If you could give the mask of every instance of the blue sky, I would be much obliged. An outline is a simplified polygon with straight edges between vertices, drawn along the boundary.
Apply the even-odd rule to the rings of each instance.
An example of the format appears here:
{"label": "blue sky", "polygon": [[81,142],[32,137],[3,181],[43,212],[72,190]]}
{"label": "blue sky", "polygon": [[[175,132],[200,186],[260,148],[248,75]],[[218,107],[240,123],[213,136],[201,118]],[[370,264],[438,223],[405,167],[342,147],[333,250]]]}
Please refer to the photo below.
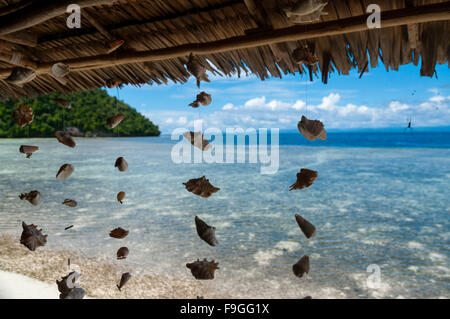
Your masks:
{"label": "blue sky", "polygon": [[[193,76],[186,84],[146,85],[140,87],[126,86],[120,90],[119,97],[160,126],[163,133],[169,133],[176,128],[184,128],[192,130],[194,120],[203,119],[203,128],[214,127],[221,129],[228,127],[256,128],[278,128],[282,130],[296,129],[297,123],[303,114],[309,118],[322,120],[328,129],[344,129],[402,128],[407,125],[407,118],[412,117],[414,127],[430,128],[435,127],[450,127],[450,70],[447,65],[437,65],[438,78],[420,77],[420,64],[418,68],[411,64],[400,67],[400,71],[387,71],[381,61],[377,69],[372,69],[360,79],[356,70],[346,76],[332,73],[327,85],[316,79],[312,82],[308,82],[306,77],[299,74],[286,76],[281,79],[273,78],[262,81],[252,75],[228,78],[210,75],[211,83],[202,82],[200,90],[197,88]],[[202,90],[211,94],[213,101],[211,105],[194,109],[188,106]],[[108,90],[110,95],[117,96],[117,90]]]}

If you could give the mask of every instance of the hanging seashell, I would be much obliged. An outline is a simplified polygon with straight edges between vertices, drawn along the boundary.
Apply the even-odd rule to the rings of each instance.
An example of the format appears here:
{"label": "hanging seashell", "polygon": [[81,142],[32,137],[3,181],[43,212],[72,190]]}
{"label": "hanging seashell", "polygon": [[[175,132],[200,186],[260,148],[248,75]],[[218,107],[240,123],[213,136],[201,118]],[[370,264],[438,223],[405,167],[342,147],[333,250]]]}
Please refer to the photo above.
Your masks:
{"label": "hanging seashell", "polygon": [[51,75],[52,75],[58,78],[62,78],[66,76],[70,73],[70,67],[67,65],[63,63],[59,62],[52,65],[51,70]]}
{"label": "hanging seashell", "polygon": [[120,87],[118,88],[122,87],[123,83],[123,81],[118,80],[114,80],[110,79],[106,81],[106,86],[111,89],[111,88]]}
{"label": "hanging seashell", "polygon": [[125,230],[120,227],[113,229],[109,234],[109,236],[114,238],[121,239],[125,238],[129,233],[129,231]]}
{"label": "hanging seashell", "polygon": [[114,128],[118,125],[119,125],[121,121],[125,118],[125,114],[119,114],[108,118],[106,124],[109,128],[113,129]]}
{"label": "hanging seashell", "polygon": [[197,86],[200,87],[200,81],[210,82],[210,81],[207,74],[206,73],[206,69],[202,64],[199,58],[191,53],[189,56],[189,59],[187,65],[187,69],[191,75],[193,75],[197,80]]}
{"label": "hanging seashell", "polygon": [[127,272],[128,273],[123,273],[121,277],[119,285],[116,285],[120,292],[121,290],[121,289],[131,278],[131,274]]}
{"label": "hanging seashell", "polygon": [[292,57],[294,61],[298,64],[312,65],[318,62],[318,57],[313,54],[309,49],[308,46],[304,46],[296,49],[292,52]]}
{"label": "hanging seashell", "polygon": [[72,272],[67,275],[68,276],[62,277],[61,281],[56,280],[57,286],[58,286],[58,290],[60,293],[60,299],[83,299],[86,293],[84,289],[80,287],[78,283],[76,283],[76,278],[80,276],[75,272]]}
{"label": "hanging seashell", "polygon": [[118,157],[115,162],[115,165],[113,165],[119,169],[119,171],[123,172],[127,171],[128,167],[128,163],[126,161],[123,157]]}
{"label": "hanging seashell", "polygon": [[314,237],[316,233],[316,229],[314,225],[313,225],[301,216],[297,214],[296,213],[295,218],[300,228],[304,234],[308,239]]}
{"label": "hanging seashell", "polygon": [[21,145],[18,152],[26,154],[26,158],[30,158],[34,152],[38,151],[40,147],[36,146]]}
{"label": "hanging seashell", "polygon": [[205,176],[200,177],[202,178],[192,179],[191,179],[185,183],[183,183],[188,191],[193,193],[196,195],[206,198],[210,197],[213,193],[215,193],[221,189],[217,188],[210,184],[208,178],[207,180]]}
{"label": "hanging seashell", "polygon": [[299,190],[301,189],[310,187],[314,182],[318,176],[318,172],[311,170],[302,168],[298,174],[297,172],[297,181],[293,184],[290,187],[290,191],[293,190]]}
{"label": "hanging seashell", "polygon": [[73,165],[69,164],[63,164],[56,175],[56,179],[59,180],[63,180],[67,178],[73,173],[74,169]]}
{"label": "hanging seashell", "polygon": [[312,299],[312,297],[311,296],[307,296],[303,298],[301,299]]}
{"label": "hanging seashell", "polygon": [[67,227],[63,230],[66,230],[70,229],[74,227],[74,225],[71,225]]}
{"label": "hanging seashell", "polygon": [[68,199],[66,199],[61,203],[69,207],[75,207],[77,206],[77,202],[74,200]]}
{"label": "hanging seashell", "polygon": [[205,138],[204,140],[204,135],[200,132],[187,132],[183,133],[183,135],[193,146],[203,151],[208,150],[213,147],[212,146]]}
{"label": "hanging seashell", "polygon": [[296,276],[300,278],[306,273],[308,274],[310,269],[310,263],[309,256],[306,255],[301,258],[300,259],[297,263],[293,265],[293,271],[295,275]]}
{"label": "hanging seashell", "polygon": [[21,235],[20,242],[22,244],[32,251],[35,251],[38,247],[43,246],[46,244],[48,235],[43,235],[42,233],[42,229],[38,230],[36,226],[32,224],[28,225],[24,222],[22,222],[23,231]]}
{"label": "hanging seashell", "polygon": [[293,23],[310,23],[319,20],[322,15],[327,15],[328,13],[323,11],[328,2],[324,0],[299,0],[294,6],[283,9],[289,21]]}
{"label": "hanging seashell", "polygon": [[117,200],[122,204],[124,203],[122,202],[125,197],[125,192],[122,191],[118,193],[117,196]]}
{"label": "hanging seashell", "polygon": [[42,198],[39,191],[35,190],[32,191],[28,193],[23,193],[19,195],[19,197],[21,200],[25,200],[29,201],[32,205],[36,206],[42,203]]}
{"label": "hanging seashell", "polygon": [[15,67],[9,76],[9,77],[4,80],[9,83],[22,87],[24,83],[25,84],[34,80],[37,76],[35,71],[34,70],[18,67],[16,69]]}
{"label": "hanging seashell", "polygon": [[126,247],[121,247],[117,252],[117,259],[126,259],[126,257],[127,257],[129,253],[129,249]]}
{"label": "hanging seashell", "polygon": [[215,234],[216,228],[208,225],[202,220],[196,216],[195,217],[195,221],[197,232],[200,238],[210,245],[214,246],[218,245],[218,242],[215,236]]}
{"label": "hanging seashell", "polygon": [[52,100],[67,109],[71,109],[71,102],[60,98],[53,98]]}
{"label": "hanging seashell", "polygon": [[197,296],[197,299],[204,299],[204,296]]}
{"label": "hanging seashell", "polygon": [[57,131],[55,134],[55,136],[59,142],[69,147],[74,148],[76,145],[75,141],[74,141],[69,132],[65,131]]}
{"label": "hanging seashell", "polygon": [[115,40],[106,44],[106,50],[107,54],[109,54],[115,51],[122,46],[125,42],[124,40]]}
{"label": "hanging seashell", "polygon": [[202,92],[196,96],[196,100],[193,103],[189,104],[190,106],[194,108],[198,108],[201,103],[204,106],[210,105],[212,101],[212,99],[211,95],[205,92]]}
{"label": "hanging seashell", "polygon": [[298,129],[303,136],[309,140],[313,141],[317,138],[321,140],[326,140],[327,136],[324,126],[322,122],[317,120],[309,120],[304,116],[302,116],[301,120],[298,124]]}
{"label": "hanging seashell", "polygon": [[190,269],[193,276],[198,280],[210,280],[214,279],[214,276],[215,270],[220,269],[218,266],[219,262],[215,263],[214,260],[210,261],[210,262],[205,259],[201,262],[198,258],[195,262],[186,264],[186,267]]}
{"label": "hanging seashell", "polygon": [[34,118],[34,115],[32,110],[30,106],[25,105],[21,105],[17,109],[13,111],[12,117],[18,126],[23,127],[24,127],[32,122]]}

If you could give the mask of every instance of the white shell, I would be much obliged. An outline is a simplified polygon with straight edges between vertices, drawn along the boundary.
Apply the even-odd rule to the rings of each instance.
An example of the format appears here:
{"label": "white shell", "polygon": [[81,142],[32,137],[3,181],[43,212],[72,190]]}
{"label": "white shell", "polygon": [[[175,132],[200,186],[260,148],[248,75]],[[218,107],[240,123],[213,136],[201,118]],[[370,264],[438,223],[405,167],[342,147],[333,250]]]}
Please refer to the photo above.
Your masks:
{"label": "white shell", "polygon": [[69,66],[65,64],[60,62],[60,63],[53,64],[52,69],[51,67],[51,72],[53,76],[62,78],[63,77],[64,77],[70,73],[70,68]]}

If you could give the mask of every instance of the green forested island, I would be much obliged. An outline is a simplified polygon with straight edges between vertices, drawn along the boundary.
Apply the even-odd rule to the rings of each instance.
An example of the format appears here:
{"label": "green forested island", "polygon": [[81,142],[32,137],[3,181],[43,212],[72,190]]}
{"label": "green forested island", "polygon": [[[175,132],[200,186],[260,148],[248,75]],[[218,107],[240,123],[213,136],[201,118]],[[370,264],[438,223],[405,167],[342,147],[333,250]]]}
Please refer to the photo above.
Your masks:
{"label": "green forested island", "polygon": [[[67,95],[55,93],[34,98],[27,98],[16,101],[9,100],[0,102],[0,137],[6,138],[19,137],[55,137],[55,131],[66,129],[75,135],[84,136],[158,136],[160,132],[157,126],[130,106],[115,98],[108,95],[104,89],[95,89],[90,91],[78,92]],[[22,128],[15,123],[12,117],[13,110],[23,104],[30,106],[34,114],[34,119],[32,123]],[[106,126],[107,118],[123,112],[126,116],[117,128],[111,129]],[[71,102],[71,109],[65,109],[59,104],[53,101],[54,98],[60,98]]]}

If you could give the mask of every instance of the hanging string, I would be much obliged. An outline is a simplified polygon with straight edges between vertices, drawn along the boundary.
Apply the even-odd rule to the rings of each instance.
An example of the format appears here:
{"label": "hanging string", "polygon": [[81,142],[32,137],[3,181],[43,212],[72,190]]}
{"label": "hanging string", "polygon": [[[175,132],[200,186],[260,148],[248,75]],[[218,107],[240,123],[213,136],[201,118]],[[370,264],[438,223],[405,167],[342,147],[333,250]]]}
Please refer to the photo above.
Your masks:
{"label": "hanging string", "polygon": [[65,131],[65,111],[63,106],[62,113],[63,127],[63,131]]}
{"label": "hanging string", "polygon": [[[116,88],[117,94],[115,95],[117,95],[116,99],[115,103],[116,101],[116,106],[117,114],[119,114],[119,107],[118,100],[120,97],[120,93],[118,85]],[[117,125],[117,137],[119,137],[120,136],[119,131],[119,126],[121,125]]]}

